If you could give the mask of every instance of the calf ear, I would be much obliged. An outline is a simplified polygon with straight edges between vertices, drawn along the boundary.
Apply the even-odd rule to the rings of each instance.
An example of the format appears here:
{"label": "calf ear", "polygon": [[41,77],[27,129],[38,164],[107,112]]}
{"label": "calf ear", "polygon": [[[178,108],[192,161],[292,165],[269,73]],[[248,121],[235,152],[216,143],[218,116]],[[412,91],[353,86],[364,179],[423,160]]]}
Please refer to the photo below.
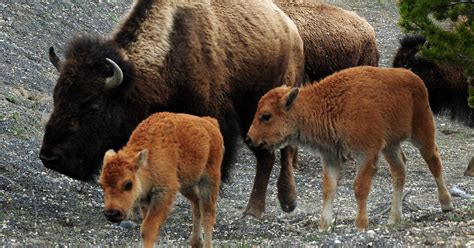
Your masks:
{"label": "calf ear", "polygon": [[108,150],[105,154],[103,162],[103,164],[105,164],[110,160],[112,156],[116,155],[116,153],[113,149],[109,149],[111,150]]}
{"label": "calf ear", "polygon": [[294,102],[294,101],[297,97],[299,92],[299,88],[295,87],[284,97],[285,101],[284,106],[286,111],[288,111],[292,106]]}
{"label": "calf ear", "polygon": [[149,150],[145,149],[137,153],[137,154],[134,159],[135,163],[137,167],[137,169],[147,165],[148,157],[148,151]]}

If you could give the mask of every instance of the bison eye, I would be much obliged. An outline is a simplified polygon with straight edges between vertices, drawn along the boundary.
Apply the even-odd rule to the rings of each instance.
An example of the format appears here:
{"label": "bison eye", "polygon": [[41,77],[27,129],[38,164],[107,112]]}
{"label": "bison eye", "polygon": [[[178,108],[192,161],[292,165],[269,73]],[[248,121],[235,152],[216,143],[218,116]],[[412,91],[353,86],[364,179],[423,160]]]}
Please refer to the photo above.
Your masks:
{"label": "bison eye", "polygon": [[270,113],[263,113],[265,114],[261,115],[260,119],[262,122],[266,122],[270,120],[272,116],[272,114]]}
{"label": "bison eye", "polygon": [[90,110],[93,112],[98,111],[100,107],[100,105],[98,104],[94,104],[90,106]]}
{"label": "bison eye", "polygon": [[123,187],[125,191],[130,191],[132,189],[133,185],[134,184],[130,181],[127,181],[125,182]]}

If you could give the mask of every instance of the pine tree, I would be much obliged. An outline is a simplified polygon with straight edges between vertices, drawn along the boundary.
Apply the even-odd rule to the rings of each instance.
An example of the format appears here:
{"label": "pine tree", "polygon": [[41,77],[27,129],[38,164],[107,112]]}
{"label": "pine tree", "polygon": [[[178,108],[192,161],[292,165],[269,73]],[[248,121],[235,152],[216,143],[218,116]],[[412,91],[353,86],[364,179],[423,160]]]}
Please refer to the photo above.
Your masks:
{"label": "pine tree", "polygon": [[471,108],[474,108],[474,23],[473,19],[474,15],[474,0],[468,0],[455,1],[446,0],[399,0],[398,5],[401,17],[399,24],[405,33],[419,33],[426,37],[429,46],[424,45],[420,51],[419,56],[437,63],[443,64],[458,65],[462,66],[469,85],[469,94],[468,103]]}

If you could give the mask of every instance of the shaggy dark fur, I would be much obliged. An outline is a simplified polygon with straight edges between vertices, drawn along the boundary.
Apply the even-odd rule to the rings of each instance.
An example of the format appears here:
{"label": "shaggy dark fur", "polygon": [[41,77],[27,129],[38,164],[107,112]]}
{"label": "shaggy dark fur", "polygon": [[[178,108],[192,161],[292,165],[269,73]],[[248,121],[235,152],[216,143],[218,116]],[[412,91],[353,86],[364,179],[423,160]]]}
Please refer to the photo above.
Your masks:
{"label": "shaggy dark fur", "polygon": [[469,108],[467,104],[468,90],[468,85],[467,80],[463,74],[463,68],[459,67],[437,64],[418,57],[416,55],[420,48],[427,40],[421,36],[407,36],[400,40],[400,46],[394,58],[393,67],[403,67],[411,70],[423,79],[428,90],[430,106],[435,114],[448,114],[452,119],[460,122],[470,127],[474,127],[474,109]]}

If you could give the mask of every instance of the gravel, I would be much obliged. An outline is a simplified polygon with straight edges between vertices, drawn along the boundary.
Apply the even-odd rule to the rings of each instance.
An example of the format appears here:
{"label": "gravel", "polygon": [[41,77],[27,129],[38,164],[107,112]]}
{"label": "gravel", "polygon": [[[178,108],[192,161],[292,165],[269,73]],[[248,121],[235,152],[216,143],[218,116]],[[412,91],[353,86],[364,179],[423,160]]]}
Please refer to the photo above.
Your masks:
{"label": "gravel", "polygon": [[[127,222],[119,226],[106,221],[102,214],[102,194],[98,185],[79,182],[44,168],[38,158],[45,123],[52,108],[52,90],[58,74],[47,58],[47,48],[54,46],[58,54],[62,54],[67,40],[79,32],[108,35],[129,6],[131,1],[109,3],[96,1],[80,4],[69,1],[18,1],[0,2],[0,95],[0,246],[105,246],[135,246],[140,244],[139,224]],[[354,228],[356,205],[352,188],[356,165],[348,163],[338,190],[335,208],[336,221],[332,229],[326,232],[318,231],[321,196],[321,168],[319,155],[306,151],[300,151],[301,168],[295,172],[298,192],[298,205],[294,213],[286,214],[280,210],[276,194],[276,182],[279,165],[275,165],[267,195],[267,208],[263,219],[259,220],[249,217],[241,218],[248,199],[255,174],[254,158],[245,146],[240,149],[231,182],[223,186],[219,201],[217,221],[214,234],[215,244],[234,247],[263,246],[322,246],[326,247],[355,246],[401,247],[412,246],[474,246],[474,215],[473,200],[454,196],[455,211],[442,214],[436,195],[436,187],[427,167],[413,146],[407,144],[403,147],[408,159],[408,175],[404,205],[404,222],[395,226],[386,226],[388,213],[382,214],[390,204],[391,183],[389,173],[382,158],[379,163],[380,168],[373,185],[368,204],[370,222],[368,231],[359,231]],[[474,153],[474,130],[437,116],[437,137],[448,186],[472,195],[474,191],[474,179],[462,176],[463,172]],[[401,34],[396,24],[398,18],[397,8],[391,0],[383,3],[342,0],[333,2],[365,17],[376,30],[381,57],[381,66],[389,67]],[[163,229],[160,242],[166,245],[187,245],[191,230],[191,209],[187,201],[179,195]]]}

